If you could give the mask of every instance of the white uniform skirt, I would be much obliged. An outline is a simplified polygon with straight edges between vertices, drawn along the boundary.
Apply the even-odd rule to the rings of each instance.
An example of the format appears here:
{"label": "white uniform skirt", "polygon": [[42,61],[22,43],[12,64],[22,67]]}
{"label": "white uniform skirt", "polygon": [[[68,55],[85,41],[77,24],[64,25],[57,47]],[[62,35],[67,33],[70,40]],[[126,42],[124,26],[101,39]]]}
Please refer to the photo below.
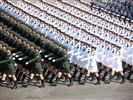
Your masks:
{"label": "white uniform skirt", "polygon": [[94,72],[98,72],[98,68],[97,63],[95,58],[92,58],[90,61],[88,68],[89,71],[93,73]]}
{"label": "white uniform skirt", "polygon": [[102,54],[96,54],[96,61],[98,62],[102,62],[102,59],[101,59],[104,53],[100,53]]}
{"label": "white uniform skirt", "polygon": [[78,60],[78,65],[82,67],[87,69],[88,71],[90,60],[81,61],[81,59]]}
{"label": "white uniform skirt", "polygon": [[127,63],[133,66],[133,55],[126,58],[126,63]]}
{"label": "white uniform skirt", "polygon": [[123,71],[122,63],[121,58],[116,58],[118,59],[114,59],[114,65],[113,70],[117,71],[115,72]]}

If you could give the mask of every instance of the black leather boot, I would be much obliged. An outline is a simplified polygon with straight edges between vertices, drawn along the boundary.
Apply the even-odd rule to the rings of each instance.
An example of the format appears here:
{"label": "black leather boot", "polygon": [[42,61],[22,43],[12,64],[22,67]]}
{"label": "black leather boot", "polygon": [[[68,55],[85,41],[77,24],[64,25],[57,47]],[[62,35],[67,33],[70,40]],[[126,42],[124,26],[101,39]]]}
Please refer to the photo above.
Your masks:
{"label": "black leather boot", "polygon": [[50,74],[51,74],[51,70],[50,72],[49,70],[45,78],[47,80]]}
{"label": "black leather boot", "polygon": [[79,82],[81,83],[79,84],[84,85],[85,84],[88,78],[88,76],[85,76],[85,78]]}
{"label": "black leather boot", "polygon": [[91,73],[91,80],[89,81],[94,81],[95,80],[94,75],[95,77],[94,73]]}
{"label": "black leather boot", "polygon": [[20,71],[17,67],[17,69],[15,75],[15,76],[19,76],[18,75]]}
{"label": "black leather boot", "polygon": [[120,84],[124,84],[125,82],[125,78],[123,74],[122,78],[122,82],[120,82]]}
{"label": "black leather boot", "polygon": [[39,78],[40,80],[39,76],[36,76],[36,82],[33,84],[39,84]]}
{"label": "black leather boot", "polygon": [[120,80],[121,78],[121,77],[120,73],[116,73],[117,77],[116,81],[117,80]]}
{"label": "black leather boot", "polygon": [[78,80],[78,81],[80,85],[80,81],[82,77],[83,73],[81,72],[79,75]]}
{"label": "black leather boot", "polygon": [[17,89],[18,88],[17,85],[17,81],[14,81],[14,86],[10,88],[13,89]]}
{"label": "black leather boot", "polygon": [[105,79],[108,73],[109,72],[105,72],[103,78],[102,76],[102,81],[106,82],[105,81]]}
{"label": "black leather boot", "polygon": [[98,73],[100,75],[103,70],[104,69],[100,69]]}
{"label": "black leather boot", "polygon": [[18,75],[17,80],[18,81],[20,81],[23,74],[21,71]]}
{"label": "black leather boot", "polygon": [[68,82],[68,78],[65,74],[65,79],[63,83],[67,83]]}
{"label": "black leather boot", "polygon": [[126,72],[128,68],[124,68],[123,71],[124,74]]}
{"label": "black leather boot", "polygon": [[47,68],[44,68],[43,73],[44,76],[47,70]]}
{"label": "black leather boot", "polygon": [[22,80],[21,84],[23,84],[25,79],[27,76],[24,74],[22,78]]}
{"label": "black leather boot", "polygon": [[101,84],[100,79],[100,77],[96,77],[97,79],[97,83],[94,84],[96,85],[100,85]]}
{"label": "black leather boot", "polygon": [[51,85],[53,82],[54,77],[55,79],[56,74],[52,74],[52,76],[49,82]]}
{"label": "black leather boot", "polygon": [[76,76],[78,72],[78,70],[76,69],[73,74],[72,76],[73,80]]}
{"label": "black leather boot", "polygon": [[9,77],[9,83],[6,85],[9,86],[12,82],[13,81],[12,77]]}
{"label": "black leather boot", "polygon": [[22,84],[23,87],[28,87],[29,84],[32,80],[30,77],[27,82],[27,83]]}
{"label": "black leather boot", "polygon": [[58,75],[54,83],[53,81],[51,84],[51,86],[57,86],[58,82],[60,78],[59,79]]}
{"label": "black leather boot", "polygon": [[114,76],[110,75],[109,80],[110,81],[105,81],[105,84],[110,84],[111,81],[113,77]]}
{"label": "black leather boot", "polygon": [[131,76],[133,72],[133,71],[130,71],[127,77],[127,78],[129,81]]}
{"label": "black leather boot", "polygon": [[41,79],[41,84],[40,88],[45,87],[45,83],[44,78],[42,81]]}
{"label": "black leather boot", "polygon": [[69,82],[68,86],[72,86],[73,84],[73,79],[71,78],[69,78]]}

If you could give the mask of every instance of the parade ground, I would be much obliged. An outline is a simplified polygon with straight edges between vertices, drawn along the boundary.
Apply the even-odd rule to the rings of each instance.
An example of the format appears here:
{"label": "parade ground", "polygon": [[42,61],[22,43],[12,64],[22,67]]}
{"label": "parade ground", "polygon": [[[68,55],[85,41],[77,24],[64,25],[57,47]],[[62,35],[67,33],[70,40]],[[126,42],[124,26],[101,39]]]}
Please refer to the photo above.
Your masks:
{"label": "parade ground", "polygon": [[75,81],[73,86],[69,87],[67,85],[68,83],[63,85],[61,81],[56,87],[54,86],[50,86],[49,82],[48,84],[47,82],[46,85],[44,88],[40,88],[35,86],[29,85],[29,87],[27,88],[25,88],[20,85],[19,85],[18,89],[12,90],[10,88],[4,87],[0,87],[0,100],[78,100],[76,99],[83,100],[133,100],[133,83],[131,83],[128,81],[127,80],[125,84],[120,84],[119,82],[121,81],[117,81],[113,80],[110,84],[104,84],[102,81],[101,85],[95,85],[93,84],[97,81],[92,82],[88,81],[85,85],[79,85],[77,81]]}

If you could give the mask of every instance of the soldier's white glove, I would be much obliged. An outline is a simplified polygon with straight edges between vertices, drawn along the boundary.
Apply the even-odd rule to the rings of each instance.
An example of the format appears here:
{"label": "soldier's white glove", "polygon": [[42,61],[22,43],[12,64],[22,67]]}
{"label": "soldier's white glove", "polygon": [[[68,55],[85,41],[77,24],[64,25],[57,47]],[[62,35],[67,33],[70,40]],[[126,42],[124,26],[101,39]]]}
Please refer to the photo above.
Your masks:
{"label": "soldier's white glove", "polygon": [[40,50],[40,53],[42,53],[42,50]]}
{"label": "soldier's white glove", "polygon": [[17,59],[20,61],[23,59],[21,58]]}
{"label": "soldier's white glove", "polygon": [[47,58],[47,55],[45,55],[45,58]]}
{"label": "soldier's white glove", "polygon": [[17,66],[16,62],[14,65]]}
{"label": "soldier's white glove", "polygon": [[14,60],[15,60],[14,56],[13,59]]}
{"label": "soldier's white glove", "polygon": [[18,56],[19,55],[14,56],[17,58]]}
{"label": "soldier's white glove", "polygon": [[53,59],[51,58],[50,56],[49,60]]}
{"label": "soldier's white glove", "polygon": [[28,65],[28,62],[26,62],[26,65]]}
{"label": "soldier's white glove", "polygon": [[17,55],[15,54],[17,53],[13,53],[13,56]]}
{"label": "soldier's white glove", "polygon": [[44,61],[44,59],[41,59],[41,61]]}
{"label": "soldier's white glove", "polygon": [[51,61],[54,62],[55,62],[55,58],[54,60]]}
{"label": "soldier's white glove", "polygon": [[80,60],[83,61],[83,59]]}

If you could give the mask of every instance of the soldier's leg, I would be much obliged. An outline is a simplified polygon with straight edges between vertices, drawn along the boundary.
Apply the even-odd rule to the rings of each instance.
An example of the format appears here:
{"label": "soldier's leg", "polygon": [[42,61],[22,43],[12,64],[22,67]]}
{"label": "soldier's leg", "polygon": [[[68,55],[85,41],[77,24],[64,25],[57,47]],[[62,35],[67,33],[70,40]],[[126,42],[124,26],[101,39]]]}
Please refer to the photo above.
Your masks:
{"label": "soldier's leg", "polygon": [[5,81],[6,80],[7,74],[3,74],[2,77],[2,79],[0,80]]}
{"label": "soldier's leg", "polygon": [[77,65],[78,64],[74,64],[75,70],[72,76],[72,78],[75,78],[78,72],[79,68]]}
{"label": "soldier's leg", "polygon": [[22,83],[23,85],[25,78],[29,75],[29,71],[27,70],[26,69],[24,73],[23,71]]}
{"label": "soldier's leg", "polygon": [[105,79],[110,69],[109,67],[106,67],[105,72],[102,78],[103,81],[105,81]]}
{"label": "soldier's leg", "polygon": [[68,82],[68,78],[65,72],[64,75],[65,79],[63,83],[67,83]]}
{"label": "soldier's leg", "polygon": [[91,76],[91,80],[89,81],[94,81],[95,79],[95,73],[91,73],[90,76]]}
{"label": "soldier's leg", "polygon": [[45,76],[46,71],[48,70],[49,65],[48,61],[44,66],[43,72],[43,76]]}
{"label": "soldier's leg", "polygon": [[97,79],[97,83],[96,81],[95,85],[100,85],[101,84],[100,80],[100,76],[99,76],[98,72],[95,72],[95,75]]}
{"label": "soldier's leg", "polygon": [[6,85],[9,86],[13,80],[11,75],[8,75],[9,83]]}
{"label": "soldier's leg", "polygon": [[3,74],[1,79],[0,80],[0,86],[4,81],[5,83],[6,79],[7,75],[5,74]]}
{"label": "soldier's leg", "polygon": [[133,73],[133,66],[132,66],[130,71],[127,77],[128,80],[130,80],[130,78]]}
{"label": "soldier's leg", "polygon": [[39,76],[41,80],[41,84],[40,88],[45,87],[45,82],[44,78],[42,74],[39,75]]}
{"label": "soldier's leg", "polygon": [[125,63],[123,71],[124,74],[127,70],[129,65],[130,64]]}
{"label": "soldier's leg", "polygon": [[80,83],[80,81],[84,73],[84,71],[85,69],[81,67],[80,68],[80,73],[78,79],[79,85]]}
{"label": "soldier's leg", "polygon": [[55,78],[57,73],[57,70],[54,66],[53,71],[50,81],[48,82],[51,84],[52,84],[54,79]]}
{"label": "soldier's leg", "polygon": [[122,76],[122,81],[120,82],[121,84],[125,83],[125,79],[123,71],[120,71],[120,75]]}
{"label": "soldier's leg", "polygon": [[15,75],[12,75],[13,80],[14,82],[14,86],[10,89],[17,89],[18,85],[17,87],[17,79]]}
{"label": "soldier's leg", "polygon": [[45,78],[47,80],[49,76],[52,72],[53,68],[53,66],[49,66],[48,72]]}
{"label": "soldier's leg", "polygon": [[22,76],[25,74],[25,68],[21,67],[20,72],[18,75],[17,80],[20,81]]}
{"label": "soldier's leg", "polygon": [[104,64],[103,66],[102,63],[98,63],[99,70],[98,74],[100,75],[104,68]]}
{"label": "soldier's leg", "polygon": [[73,85],[73,81],[72,77],[70,73],[66,73],[67,76],[69,80],[69,82],[68,86],[72,86]]}
{"label": "soldier's leg", "polygon": [[80,84],[84,85],[85,84],[87,80],[90,75],[90,71],[86,69],[85,68],[85,73],[84,71],[85,75],[84,79],[80,81]]}
{"label": "soldier's leg", "polygon": [[115,73],[115,70],[112,69],[109,79],[110,80],[106,82],[105,80],[105,84],[110,84],[111,80],[113,77]]}
{"label": "soldier's leg", "polygon": [[32,72],[26,84],[23,84],[23,87],[28,87],[29,83],[33,80],[34,76],[34,72],[33,74]]}
{"label": "soldier's leg", "polygon": [[19,66],[16,71],[16,74],[14,75],[18,76],[18,74],[19,74],[21,70],[21,66]]}
{"label": "soldier's leg", "polygon": [[37,73],[34,78],[35,79],[35,83],[33,84],[39,84],[39,81],[40,77]]}
{"label": "soldier's leg", "polygon": [[60,71],[58,72],[57,73],[57,77],[55,81],[56,82],[54,82],[50,85],[55,86],[57,85],[60,78],[62,74]]}

